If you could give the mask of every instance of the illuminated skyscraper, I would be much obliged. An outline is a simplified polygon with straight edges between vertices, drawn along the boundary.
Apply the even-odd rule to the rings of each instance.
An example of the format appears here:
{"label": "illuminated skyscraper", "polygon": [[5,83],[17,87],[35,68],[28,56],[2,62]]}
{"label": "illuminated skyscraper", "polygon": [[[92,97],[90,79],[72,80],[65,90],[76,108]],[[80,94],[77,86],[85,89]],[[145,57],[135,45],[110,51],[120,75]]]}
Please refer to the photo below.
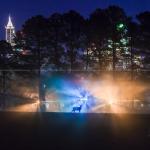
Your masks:
{"label": "illuminated skyscraper", "polygon": [[5,26],[6,32],[6,41],[9,43],[13,46],[15,44],[14,41],[15,31],[15,27],[14,27],[10,16],[9,15],[8,23],[6,27]]}

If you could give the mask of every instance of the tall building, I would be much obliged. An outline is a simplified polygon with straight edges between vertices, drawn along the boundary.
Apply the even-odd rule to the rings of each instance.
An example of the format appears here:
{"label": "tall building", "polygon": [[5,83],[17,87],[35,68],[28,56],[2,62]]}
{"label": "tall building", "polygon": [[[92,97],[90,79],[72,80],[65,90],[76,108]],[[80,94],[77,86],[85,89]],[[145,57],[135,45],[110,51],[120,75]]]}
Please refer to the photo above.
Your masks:
{"label": "tall building", "polygon": [[8,22],[7,26],[5,26],[6,32],[6,41],[12,45],[12,47],[15,43],[14,42],[15,31],[15,27],[14,27],[10,16],[9,15]]}

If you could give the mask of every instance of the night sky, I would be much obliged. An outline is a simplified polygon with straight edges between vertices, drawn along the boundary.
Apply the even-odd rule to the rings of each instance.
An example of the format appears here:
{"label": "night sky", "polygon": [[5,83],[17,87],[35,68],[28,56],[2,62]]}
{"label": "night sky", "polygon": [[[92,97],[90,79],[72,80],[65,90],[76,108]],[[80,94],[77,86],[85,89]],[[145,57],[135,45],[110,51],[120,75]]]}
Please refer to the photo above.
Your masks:
{"label": "night sky", "polygon": [[58,12],[62,13],[72,9],[76,10],[82,14],[83,16],[88,17],[90,13],[99,7],[101,8],[105,8],[110,5],[117,5],[124,8],[124,9],[128,15],[134,16],[138,13],[146,10],[150,10],[150,0],[1,0],[0,3],[0,39],[5,39],[4,28],[7,22],[8,16],[10,13],[12,17],[12,19],[16,27],[16,30],[20,29],[25,20],[35,15],[41,14],[45,16],[49,16],[50,14],[54,12]]}

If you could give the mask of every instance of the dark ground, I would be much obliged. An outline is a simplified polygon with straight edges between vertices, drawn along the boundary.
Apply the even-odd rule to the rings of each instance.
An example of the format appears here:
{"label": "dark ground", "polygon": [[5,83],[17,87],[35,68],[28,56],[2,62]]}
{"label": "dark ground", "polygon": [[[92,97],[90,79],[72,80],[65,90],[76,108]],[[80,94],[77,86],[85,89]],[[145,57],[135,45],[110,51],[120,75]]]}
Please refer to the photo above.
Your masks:
{"label": "dark ground", "polygon": [[0,112],[0,150],[6,149],[13,150],[20,149],[18,150],[27,149],[25,150],[34,149],[39,149],[44,150],[48,149],[65,150],[80,149],[84,150],[89,149],[93,150],[96,149],[106,149],[104,150],[118,149],[122,150],[126,149],[130,149],[134,150],[138,149],[143,150],[150,150],[150,115],[132,115],[122,114],[118,115],[112,114],[74,114],[52,113],[20,113],[4,112]]}

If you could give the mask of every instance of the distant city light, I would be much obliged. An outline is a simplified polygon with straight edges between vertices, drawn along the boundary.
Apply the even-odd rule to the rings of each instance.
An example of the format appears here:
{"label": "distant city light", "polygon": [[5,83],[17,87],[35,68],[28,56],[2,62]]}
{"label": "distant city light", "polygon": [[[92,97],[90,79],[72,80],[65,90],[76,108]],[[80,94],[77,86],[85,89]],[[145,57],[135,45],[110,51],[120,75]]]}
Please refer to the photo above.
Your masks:
{"label": "distant city light", "polygon": [[119,31],[124,29],[125,28],[125,24],[121,23],[119,24],[117,24],[117,30]]}

